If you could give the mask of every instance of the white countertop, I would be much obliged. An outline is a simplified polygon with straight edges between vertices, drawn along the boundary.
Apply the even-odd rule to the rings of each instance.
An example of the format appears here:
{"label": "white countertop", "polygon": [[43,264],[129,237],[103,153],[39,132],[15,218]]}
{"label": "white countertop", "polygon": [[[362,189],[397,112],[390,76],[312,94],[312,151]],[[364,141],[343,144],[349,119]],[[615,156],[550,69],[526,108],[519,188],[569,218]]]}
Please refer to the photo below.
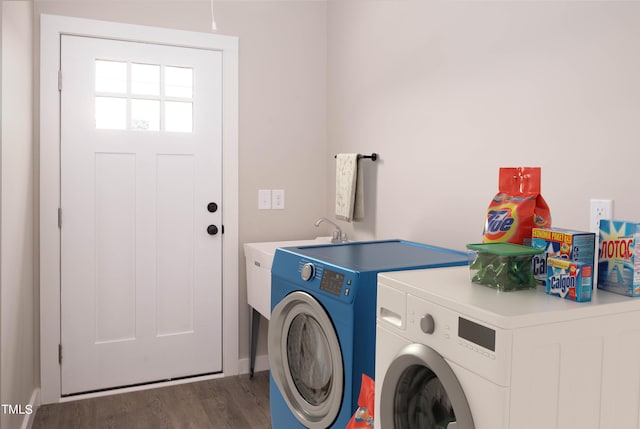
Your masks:
{"label": "white countertop", "polygon": [[380,283],[402,290],[410,294],[443,306],[467,316],[475,318],[502,328],[509,329],[572,320],[589,317],[595,317],[640,310],[640,298],[633,298],[596,289],[592,301],[580,303],[545,294],[545,287],[539,286],[534,289],[504,292],[485,286],[472,283],[468,267],[445,268],[379,273],[378,278]]}

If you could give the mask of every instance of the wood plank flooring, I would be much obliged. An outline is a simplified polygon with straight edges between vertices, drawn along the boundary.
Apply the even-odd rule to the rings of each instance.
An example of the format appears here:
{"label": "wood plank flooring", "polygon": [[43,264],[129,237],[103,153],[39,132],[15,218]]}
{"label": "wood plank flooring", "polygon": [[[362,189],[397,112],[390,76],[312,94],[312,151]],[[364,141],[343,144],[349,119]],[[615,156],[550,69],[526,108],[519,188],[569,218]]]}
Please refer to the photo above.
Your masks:
{"label": "wood plank flooring", "polygon": [[271,429],[269,401],[269,371],[255,373],[253,380],[247,375],[243,375],[128,393],[42,406],[37,411],[32,429],[209,429]]}

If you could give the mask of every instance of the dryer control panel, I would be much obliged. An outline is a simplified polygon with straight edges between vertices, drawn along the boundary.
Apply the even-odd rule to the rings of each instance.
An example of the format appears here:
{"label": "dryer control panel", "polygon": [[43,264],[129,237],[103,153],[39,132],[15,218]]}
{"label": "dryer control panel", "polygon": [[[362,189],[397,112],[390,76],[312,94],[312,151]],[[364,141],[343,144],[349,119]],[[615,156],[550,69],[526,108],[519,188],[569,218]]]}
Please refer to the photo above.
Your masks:
{"label": "dryer control panel", "polygon": [[305,259],[301,259],[299,263],[299,270],[300,278],[310,287],[319,289],[336,297],[349,296],[351,292],[352,280],[348,273],[344,272],[332,267],[328,268],[316,261],[309,261]]}
{"label": "dryer control panel", "polygon": [[328,269],[324,269],[320,285],[320,290],[322,290],[337,296],[341,296],[342,292],[345,276],[344,274],[334,271]]}
{"label": "dryer control panel", "polygon": [[352,303],[358,286],[359,274],[331,264],[286,252],[280,252],[279,249],[276,253],[277,262],[272,267],[272,285],[275,279],[281,279],[296,285],[295,289],[305,290],[315,294],[320,293],[338,300],[344,303]]}

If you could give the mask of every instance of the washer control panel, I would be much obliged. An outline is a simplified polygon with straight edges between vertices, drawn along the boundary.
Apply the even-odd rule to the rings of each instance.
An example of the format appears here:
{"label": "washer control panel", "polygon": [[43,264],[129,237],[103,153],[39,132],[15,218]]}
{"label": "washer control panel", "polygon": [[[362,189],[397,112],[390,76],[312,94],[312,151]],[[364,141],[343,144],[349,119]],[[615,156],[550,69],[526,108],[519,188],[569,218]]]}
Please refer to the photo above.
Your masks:
{"label": "washer control panel", "polygon": [[[499,384],[506,383],[510,374],[506,358],[510,349],[511,333],[486,324],[472,317],[458,313],[444,307],[410,294],[406,294],[406,335],[414,341],[431,347],[443,356],[484,376]],[[396,312],[402,315],[402,310]]]}

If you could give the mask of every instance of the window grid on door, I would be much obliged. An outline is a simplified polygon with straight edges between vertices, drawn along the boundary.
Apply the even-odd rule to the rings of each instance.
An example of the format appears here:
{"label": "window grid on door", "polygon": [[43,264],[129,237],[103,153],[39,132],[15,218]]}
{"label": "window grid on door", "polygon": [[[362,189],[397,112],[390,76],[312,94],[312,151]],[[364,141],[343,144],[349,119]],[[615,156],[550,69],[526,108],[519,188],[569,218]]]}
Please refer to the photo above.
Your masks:
{"label": "window grid on door", "polygon": [[173,66],[158,64],[146,64],[112,60],[96,59],[95,64],[95,123],[97,129],[178,132],[193,132],[193,69],[188,67]]}

